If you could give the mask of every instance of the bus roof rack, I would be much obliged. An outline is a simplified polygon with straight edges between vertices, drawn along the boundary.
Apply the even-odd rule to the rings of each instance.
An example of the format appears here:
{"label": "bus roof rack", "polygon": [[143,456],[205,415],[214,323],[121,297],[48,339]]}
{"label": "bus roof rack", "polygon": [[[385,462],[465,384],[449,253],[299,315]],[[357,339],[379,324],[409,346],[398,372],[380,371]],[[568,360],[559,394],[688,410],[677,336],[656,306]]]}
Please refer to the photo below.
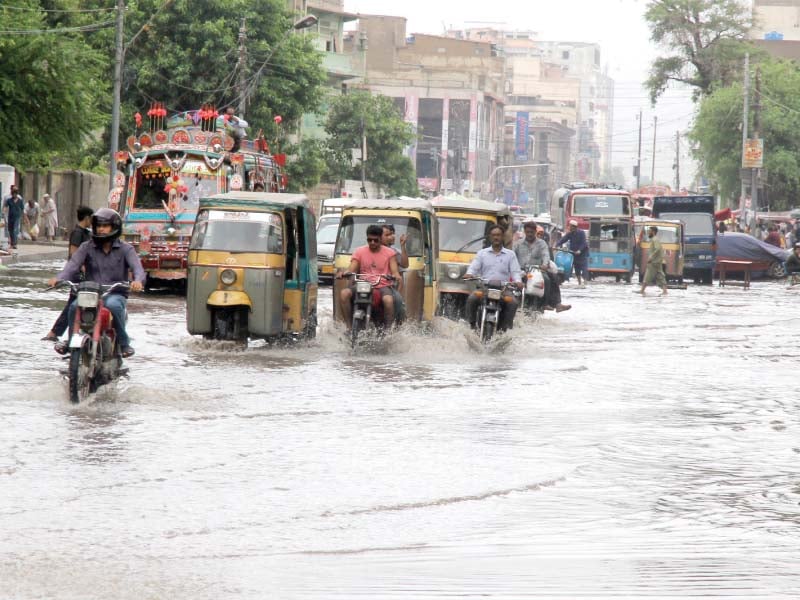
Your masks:
{"label": "bus roof rack", "polygon": [[570,182],[561,184],[563,188],[574,190],[575,189],[609,189],[624,190],[624,187],[614,183],[605,183],[583,182]]}

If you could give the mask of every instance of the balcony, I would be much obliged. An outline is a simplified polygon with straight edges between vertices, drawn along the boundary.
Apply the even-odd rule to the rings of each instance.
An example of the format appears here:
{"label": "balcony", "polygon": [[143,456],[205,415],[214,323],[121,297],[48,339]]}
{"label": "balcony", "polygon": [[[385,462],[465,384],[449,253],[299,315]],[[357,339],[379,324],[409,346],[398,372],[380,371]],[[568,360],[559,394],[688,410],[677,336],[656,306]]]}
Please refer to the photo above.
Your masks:
{"label": "balcony", "polygon": [[362,55],[359,53],[345,53],[323,52],[323,67],[327,72],[329,76],[339,78],[348,78],[359,77],[363,75],[363,70]]}

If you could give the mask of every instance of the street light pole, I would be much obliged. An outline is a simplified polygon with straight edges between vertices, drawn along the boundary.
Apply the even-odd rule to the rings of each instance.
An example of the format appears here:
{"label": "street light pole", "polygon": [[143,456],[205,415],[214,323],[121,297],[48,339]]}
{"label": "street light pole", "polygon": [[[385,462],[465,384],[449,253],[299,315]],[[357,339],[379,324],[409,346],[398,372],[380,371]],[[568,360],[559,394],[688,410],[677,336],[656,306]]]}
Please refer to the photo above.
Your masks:
{"label": "street light pole", "polygon": [[112,119],[110,138],[109,190],[114,187],[114,181],[116,174],[116,154],[118,150],[119,140],[120,112],[121,90],[121,77],[123,57],[123,36],[124,14],[125,7],[124,0],[117,0],[117,5],[115,47],[115,56],[113,90]]}

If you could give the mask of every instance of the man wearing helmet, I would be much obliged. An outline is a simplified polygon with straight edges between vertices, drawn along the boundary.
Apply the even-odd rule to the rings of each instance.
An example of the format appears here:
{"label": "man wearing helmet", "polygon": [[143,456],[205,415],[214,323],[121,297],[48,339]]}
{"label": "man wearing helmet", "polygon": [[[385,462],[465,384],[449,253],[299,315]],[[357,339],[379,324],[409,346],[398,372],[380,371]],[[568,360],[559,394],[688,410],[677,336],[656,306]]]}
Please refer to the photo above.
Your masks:
{"label": "man wearing helmet", "polygon": [[[105,285],[128,280],[129,271],[134,273],[130,288],[134,293],[142,290],[146,275],[139,258],[131,245],[118,239],[121,233],[122,223],[120,215],[110,208],[101,208],[92,215],[92,240],[83,243],[72,256],[62,271],[48,283],[52,286],[61,281],[76,281],[81,269],[85,268],[85,280]],[[127,358],[134,355],[126,329],[125,319],[127,299],[127,293],[114,291],[103,301],[113,316],[113,323],[123,357]],[[69,322],[71,327],[74,320],[75,308],[74,303],[70,308]]]}

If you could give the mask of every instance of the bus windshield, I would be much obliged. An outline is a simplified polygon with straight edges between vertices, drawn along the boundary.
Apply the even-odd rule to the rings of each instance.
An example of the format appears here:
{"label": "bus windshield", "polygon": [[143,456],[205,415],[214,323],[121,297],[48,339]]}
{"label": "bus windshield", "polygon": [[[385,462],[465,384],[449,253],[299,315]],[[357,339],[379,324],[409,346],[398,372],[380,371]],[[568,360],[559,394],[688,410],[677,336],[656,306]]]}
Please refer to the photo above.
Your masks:
{"label": "bus windshield", "polygon": [[366,231],[369,225],[375,224],[379,225],[390,224],[394,225],[398,248],[400,236],[405,234],[407,236],[406,249],[408,256],[422,256],[423,248],[422,230],[419,220],[415,218],[402,216],[392,216],[380,217],[365,215],[348,215],[343,218],[340,225],[335,250],[336,254],[352,254],[358,247],[367,245],[366,238]]}
{"label": "bus windshield", "polygon": [[283,228],[281,216],[276,213],[261,213],[214,210],[203,210],[199,214],[195,224],[190,245],[190,250],[211,250],[231,252],[263,252],[279,254],[283,252]]}
{"label": "bus windshield", "polygon": [[475,253],[488,245],[488,230],[496,224],[488,220],[460,218],[439,217],[439,245],[440,251],[463,252]]}
{"label": "bus windshield", "polygon": [[[170,192],[168,188],[174,180],[169,167],[161,160],[155,160],[146,163],[136,171],[136,190],[132,209],[139,210],[164,210],[169,201]],[[178,184],[186,187],[185,191],[176,191],[181,211],[197,211],[200,197],[207,197],[221,192],[218,175],[209,171],[205,164],[200,161],[187,160],[180,171]]]}
{"label": "bus windshield", "polygon": [[713,215],[706,213],[663,213],[659,216],[664,219],[675,220],[679,220],[684,223],[685,235],[690,236],[714,236],[714,226]]}
{"label": "bus windshield", "polygon": [[572,197],[572,216],[599,217],[611,217],[630,216],[630,200],[628,196],[612,195],[577,194]]}

